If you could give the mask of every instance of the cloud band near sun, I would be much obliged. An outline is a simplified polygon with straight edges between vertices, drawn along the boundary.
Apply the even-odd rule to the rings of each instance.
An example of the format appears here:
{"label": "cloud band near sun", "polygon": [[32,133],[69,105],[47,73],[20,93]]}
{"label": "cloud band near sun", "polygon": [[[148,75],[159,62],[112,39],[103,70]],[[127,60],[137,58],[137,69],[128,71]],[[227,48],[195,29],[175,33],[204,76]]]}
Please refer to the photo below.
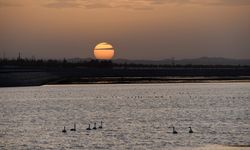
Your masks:
{"label": "cloud band near sun", "polygon": [[250,5],[250,0],[50,0],[44,5],[43,6],[51,8],[73,8],[71,7],[78,8],[94,9],[103,8],[114,8],[135,9],[150,9],[160,5],[227,5],[229,6]]}
{"label": "cloud band near sun", "polygon": [[[51,8],[83,8],[88,9],[109,8],[116,8],[133,9],[137,10],[144,9],[151,9],[157,6],[162,5],[213,5],[234,6],[239,6],[250,5],[250,0],[43,0],[45,1],[41,1],[41,6]],[[10,7],[25,6],[25,4],[30,0],[7,0],[9,1],[4,0],[0,0],[0,8],[3,7]]]}

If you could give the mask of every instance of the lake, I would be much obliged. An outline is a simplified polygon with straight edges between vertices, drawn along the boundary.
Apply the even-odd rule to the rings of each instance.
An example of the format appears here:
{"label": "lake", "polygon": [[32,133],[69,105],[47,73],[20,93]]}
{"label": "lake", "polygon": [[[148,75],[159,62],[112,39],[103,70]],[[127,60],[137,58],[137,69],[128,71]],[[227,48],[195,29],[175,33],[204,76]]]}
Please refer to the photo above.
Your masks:
{"label": "lake", "polygon": [[[189,149],[249,149],[250,141],[250,83],[175,83],[173,84],[100,84],[78,85],[50,85],[34,87],[26,87],[0,88],[0,149],[112,149],[116,150],[127,149],[164,149],[169,150],[176,149],[180,150]],[[92,128],[95,121],[98,127],[103,120],[103,128],[95,130],[85,130],[90,123]],[[172,134],[172,126],[174,126],[178,134]],[[76,131],[69,131],[73,126],[76,122]],[[188,133],[190,125],[195,133]],[[67,133],[61,133],[65,125]]]}

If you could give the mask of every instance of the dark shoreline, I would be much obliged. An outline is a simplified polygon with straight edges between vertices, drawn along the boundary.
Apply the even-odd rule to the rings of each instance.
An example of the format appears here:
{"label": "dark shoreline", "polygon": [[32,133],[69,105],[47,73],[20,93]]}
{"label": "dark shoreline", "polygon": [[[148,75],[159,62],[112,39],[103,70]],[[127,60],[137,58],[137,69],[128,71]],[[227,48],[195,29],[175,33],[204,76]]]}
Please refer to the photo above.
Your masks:
{"label": "dark shoreline", "polygon": [[125,84],[148,83],[197,83],[232,82],[250,82],[250,67],[212,68],[208,67],[202,68],[189,67],[185,68],[181,67],[159,68],[74,68],[70,67],[62,68],[58,67],[40,68],[33,67],[29,68],[21,67],[20,68],[14,67],[5,67],[0,69],[0,87],[13,87],[32,86],[36,86],[52,84]]}
{"label": "dark shoreline", "polygon": [[90,78],[68,79],[57,81],[47,83],[46,85],[51,85],[70,84],[148,84],[167,83],[226,83],[245,82],[250,82],[250,77],[100,77],[96,78]]}

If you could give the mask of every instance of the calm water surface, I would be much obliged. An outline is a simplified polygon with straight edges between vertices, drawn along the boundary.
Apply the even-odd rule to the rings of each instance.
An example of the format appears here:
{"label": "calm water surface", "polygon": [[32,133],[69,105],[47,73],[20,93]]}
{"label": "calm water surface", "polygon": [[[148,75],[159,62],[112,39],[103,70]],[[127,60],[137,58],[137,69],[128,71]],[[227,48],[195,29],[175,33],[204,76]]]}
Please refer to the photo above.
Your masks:
{"label": "calm water surface", "polygon": [[[187,83],[185,84],[126,84],[84,85],[59,85],[35,87],[0,88],[0,149],[112,149],[116,150],[125,149],[195,149],[205,147],[208,145],[250,145],[250,83],[197,83],[191,84]],[[104,122],[103,129],[87,131],[88,124],[92,125],[96,122],[99,127],[100,121]],[[175,126],[179,134],[173,135],[170,126]],[[69,131],[75,122],[77,126],[77,132]],[[195,133],[189,134],[188,126],[192,126]],[[68,133],[62,133],[63,126],[66,126]]]}

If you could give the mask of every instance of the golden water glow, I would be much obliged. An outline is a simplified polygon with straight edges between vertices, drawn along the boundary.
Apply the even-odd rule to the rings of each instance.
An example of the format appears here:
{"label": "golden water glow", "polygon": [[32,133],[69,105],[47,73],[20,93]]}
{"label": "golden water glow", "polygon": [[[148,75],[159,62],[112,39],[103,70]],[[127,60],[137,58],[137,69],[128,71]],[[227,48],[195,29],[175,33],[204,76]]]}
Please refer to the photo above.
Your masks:
{"label": "golden water glow", "polygon": [[94,49],[94,55],[96,59],[103,60],[111,60],[113,58],[114,54],[114,49],[112,45],[108,43],[104,42],[97,44],[95,48]]}

